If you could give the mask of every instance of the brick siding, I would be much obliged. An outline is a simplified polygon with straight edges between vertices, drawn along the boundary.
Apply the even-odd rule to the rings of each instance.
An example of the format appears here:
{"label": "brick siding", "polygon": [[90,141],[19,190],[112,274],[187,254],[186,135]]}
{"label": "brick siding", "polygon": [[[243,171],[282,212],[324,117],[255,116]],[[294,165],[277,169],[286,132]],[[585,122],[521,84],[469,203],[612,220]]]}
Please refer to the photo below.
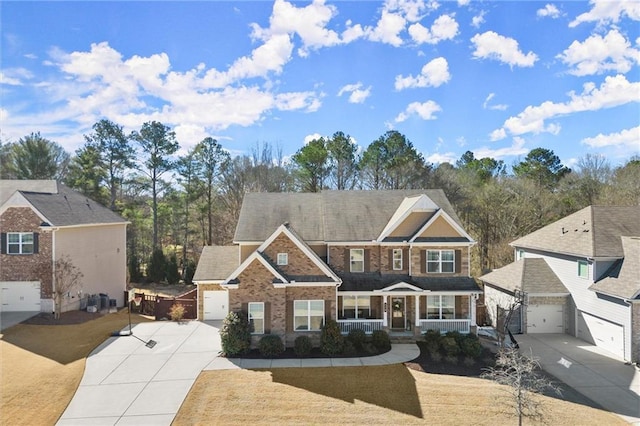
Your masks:
{"label": "brick siding", "polygon": [[282,233],[274,239],[274,241],[264,250],[264,254],[276,265],[278,253],[288,253],[288,265],[278,265],[277,267],[282,270],[285,274],[297,276],[304,275],[316,276],[321,275],[325,275],[315,263],[286,235]]}

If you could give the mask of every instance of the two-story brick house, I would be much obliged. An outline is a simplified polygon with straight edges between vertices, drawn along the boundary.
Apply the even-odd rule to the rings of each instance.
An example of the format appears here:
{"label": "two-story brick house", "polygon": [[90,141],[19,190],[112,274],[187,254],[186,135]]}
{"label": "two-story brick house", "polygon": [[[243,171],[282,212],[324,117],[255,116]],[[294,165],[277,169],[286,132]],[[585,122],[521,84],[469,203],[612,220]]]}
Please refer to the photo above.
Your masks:
{"label": "two-story brick house", "polygon": [[0,311],[31,311],[54,312],[53,295],[56,283],[53,270],[55,261],[66,254],[82,273],[82,286],[72,294],[67,294],[63,304],[63,311],[78,309],[83,296],[102,293],[115,300],[118,307],[124,306],[124,291],[126,287],[126,221],[117,214],[84,196],[53,180],[0,180]]}
{"label": "two-story brick house", "polygon": [[[198,285],[200,319],[222,319],[229,310],[247,312],[256,338],[267,333],[281,335],[289,346],[297,336],[304,333],[315,336],[326,319],[337,319],[344,333],[358,327],[369,333],[379,329],[403,335],[416,336],[429,329],[469,333],[475,325],[475,302],[481,291],[470,275],[470,249],[476,243],[465,231],[447,198],[441,190],[394,191],[324,191],[320,193],[252,193],[245,196],[234,239],[235,246],[206,248],[199,262],[194,280]],[[230,261],[236,255],[237,262]]]}

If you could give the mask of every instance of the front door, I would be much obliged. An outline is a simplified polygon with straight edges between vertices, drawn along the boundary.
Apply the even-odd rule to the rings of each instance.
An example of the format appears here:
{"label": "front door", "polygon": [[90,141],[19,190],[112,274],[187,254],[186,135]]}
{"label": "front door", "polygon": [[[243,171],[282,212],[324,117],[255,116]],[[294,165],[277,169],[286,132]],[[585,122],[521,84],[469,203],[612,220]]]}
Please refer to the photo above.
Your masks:
{"label": "front door", "polygon": [[392,316],[391,329],[400,329],[404,330],[405,326],[405,297],[392,297]]}

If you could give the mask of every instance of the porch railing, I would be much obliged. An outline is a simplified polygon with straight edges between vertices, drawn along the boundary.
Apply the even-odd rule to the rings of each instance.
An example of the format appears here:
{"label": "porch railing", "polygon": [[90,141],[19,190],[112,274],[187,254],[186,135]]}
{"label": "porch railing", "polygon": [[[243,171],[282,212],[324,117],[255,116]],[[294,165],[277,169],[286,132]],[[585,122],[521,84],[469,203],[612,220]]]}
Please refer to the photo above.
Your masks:
{"label": "porch railing", "polygon": [[444,333],[451,331],[456,331],[463,334],[467,334],[470,333],[470,325],[471,321],[468,319],[447,319],[443,320],[421,319],[419,323],[420,328],[422,333],[424,333],[428,330],[437,330]]}
{"label": "porch railing", "polygon": [[342,319],[337,321],[340,326],[342,334],[348,334],[351,330],[356,329],[360,329],[364,330],[366,334],[372,334],[376,330],[383,330],[383,319]]}

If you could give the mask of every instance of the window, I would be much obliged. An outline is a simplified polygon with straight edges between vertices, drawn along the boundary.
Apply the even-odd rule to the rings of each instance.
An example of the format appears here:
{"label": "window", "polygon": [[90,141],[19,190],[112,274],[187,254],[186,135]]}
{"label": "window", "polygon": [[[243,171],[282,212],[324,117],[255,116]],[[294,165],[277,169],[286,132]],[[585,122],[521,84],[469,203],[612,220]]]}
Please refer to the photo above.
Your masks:
{"label": "window", "polygon": [[264,334],[264,302],[252,302],[248,304],[248,311],[250,332],[253,334]]}
{"label": "window", "polygon": [[342,317],[346,319],[361,319],[370,317],[370,296],[342,296]]}
{"label": "window", "polygon": [[294,303],[294,329],[297,331],[319,331],[324,323],[324,300],[296,300]]}
{"label": "window", "polygon": [[393,270],[402,270],[403,268],[403,256],[402,249],[393,249],[392,256],[393,254]]}
{"label": "window", "polygon": [[288,265],[288,254],[286,253],[278,253],[277,256],[277,265]]}
{"label": "window", "polygon": [[589,272],[588,267],[588,263],[585,261],[578,261],[578,276],[581,278],[588,278]]}
{"label": "window", "polygon": [[7,241],[6,254],[34,254],[34,233],[7,233]]}
{"label": "window", "polygon": [[350,249],[350,272],[364,272],[364,249]]}
{"label": "window", "polygon": [[455,259],[454,250],[427,250],[427,272],[432,273],[453,273],[455,270]]}
{"label": "window", "polygon": [[516,260],[520,260],[524,258],[525,256],[524,250],[520,249],[517,249],[516,254]]}
{"label": "window", "polygon": [[437,295],[435,296],[427,296],[427,319],[455,319],[455,296],[441,296]]}

